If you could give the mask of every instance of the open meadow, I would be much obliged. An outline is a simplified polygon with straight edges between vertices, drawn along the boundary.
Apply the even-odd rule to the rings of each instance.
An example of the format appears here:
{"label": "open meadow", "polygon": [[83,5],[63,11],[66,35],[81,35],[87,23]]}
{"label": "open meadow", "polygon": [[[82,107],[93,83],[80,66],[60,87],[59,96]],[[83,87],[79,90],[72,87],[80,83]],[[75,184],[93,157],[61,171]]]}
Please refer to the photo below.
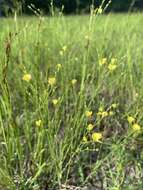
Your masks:
{"label": "open meadow", "polygon": [[81,16],[33,17],[17,17],[6,19],[0,17],[0,190],[143,190],[143,24],[143,14],[135,13],[137,14],[117,14]]}

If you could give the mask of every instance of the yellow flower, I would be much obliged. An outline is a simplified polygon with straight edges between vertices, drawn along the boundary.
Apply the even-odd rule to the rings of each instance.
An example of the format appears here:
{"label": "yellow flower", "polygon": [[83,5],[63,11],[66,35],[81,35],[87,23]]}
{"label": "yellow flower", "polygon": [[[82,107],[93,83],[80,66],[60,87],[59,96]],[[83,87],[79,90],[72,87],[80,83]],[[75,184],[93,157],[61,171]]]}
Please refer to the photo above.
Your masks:
{"label": "yellow flower", "polygon": [[104,117],[108,116],[108,112],[107,111],[103,111],[105,112],[102,112],[102,117]]}
{"label": "yellow flower", "polygon": [[60,70],[62,66],[61,64],[57,64],[57,69]]}
{"label": "yellow flower", "polygon": [[103,10],[101,6],[98,8],[98,13],[101,14],[102,14]]}
{"label": "yellow flower", "polygon": [[60,50],[59,53],[62,57],[64,54],[63,50]]}
{"label": "yellow flower", "polygon": [[94,127],[94,125],[93,124],[89,124],[87,127],[87,130],[91,131]]}
{"label": "yellow flower", "polygon": [[86,117],[91,117],[93,113],[92,111],[86,111],[85,113]]}
{"label": "yellow flower", "polygon": [[76,81],[78,80],[74,79],[71,81],[72,85],[74,85],[78,82]]}
{"label": "yellow flower", "polygon": [[101,111],[103,112],[100,111],[96,114],[102,117],[103,118],[108,116],[108,112],[106,111]]}
{"label": "yellow flower", "polygon": [[138,93],[135,93],[135,94],[136,99],[139,95]]}
{"label": "yellow flower", "polygon": [[102,114],[103,113],[99,111],[98,113],[97,111],[97,116],[101,116]]}
{"label": "yellow flower", "polygon": [[53,99],[52,101],[53,105],[57,106],[56,105],[58,104],[59,100],[57,99]]}
{"label": "yellow flower", "polygon": [[102,112],[104,109],[101,105],[99,108],[99,112]]}
{"label": "yellow flower", "polygon": [[102,65],[100,66],[107,64],[107,58],[103,58],[99,61],[99,65]]}
{"label": "yellow flower", "polygon": [[114,115],[114,113],[115,112],[111,111],[109,113],[110,116]]}
{"label": "yellow flower", "polygon": [[63,46],[62,49],[64,52],[67,50],[67,46]]}
{"label": "yellow flower", "polygon": [[35,123],[37,127],[40,127],[42,124],[42,120],[37,120]]}
{"label": "yellow flower", "polygon": [[32,79],[31,74],[24,74],[22,78],[23,80],[28,82]]}
{"label": "yellow flower", "polygon": [[114,103],[110,106],[115,109],[116,108],[118,107],[118,104]]}
{"label": "yellow flower", "polygon": [[50,77],[48,80],[48,82],[51,86],[55,84],[56,82],[56,78],[54,77]]}
{"label": "yellow flower", "polygon": [[95,142],[100,142],[100,141],[102,138],[102,133],[98,132],[96,132],[92,134],[92,140]]}
{"label": "yellow flower", "polygon": [[116,58],[112,58],[111,60],[111,64],[116,64],[117,63],[117,59]]}
{"label": "yellow flower", "polygon": [[109,63],[108,68],[110,71],[114,71],[117,67],[117,65],[115,64],[110,64]]}
{"label": "yellow flower", "polygon": [[85,39],[88,40],[89,40],[89,35],[85,35]]}
{"label": "yellow flower", "polygon": [[83,136],[83,141],[86,142],[88,141],[86,136]]}
{"label": "yellow flower", "polygon": [[63,56],[67,49],[67,46],[63,46],[61,50],[59,52],[60,55]]}
{"label": "yellow flower", "polygon": [[136,123],[132,125],[132,130],[135,132],[139,132],[141,130],[141,126]]}
{"label": "yellow flower", "polygon": [[128,116],[127,121],[128,119],[129,124],[133,124],[131,123],[135,122],[135,119],[131,116]]}

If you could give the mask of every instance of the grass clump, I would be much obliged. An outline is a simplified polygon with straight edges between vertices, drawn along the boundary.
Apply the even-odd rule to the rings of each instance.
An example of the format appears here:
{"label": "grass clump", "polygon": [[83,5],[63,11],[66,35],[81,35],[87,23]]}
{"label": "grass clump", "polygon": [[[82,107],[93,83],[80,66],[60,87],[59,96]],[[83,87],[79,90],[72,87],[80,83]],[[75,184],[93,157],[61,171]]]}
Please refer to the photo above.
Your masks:
{"label": "grass clump", "polygon": [[13,190],[58,189],[62,187],[75,186],[83,187],[88,186],[95,189],[116,190],[122,189],[127,190],[141,190],[143,186],[142,180],[143,176],[143,150],[142,133],[143,129],[142,102],[143,95],[142,84],[143,77],[142,70],[143,49],[142,38],[142,14],[122,15],[111,15],[90,16],[62,17],[44,18],[40,19],[34,18],[5,19],[1,20],[0,39],[0,123],[0,188]]}

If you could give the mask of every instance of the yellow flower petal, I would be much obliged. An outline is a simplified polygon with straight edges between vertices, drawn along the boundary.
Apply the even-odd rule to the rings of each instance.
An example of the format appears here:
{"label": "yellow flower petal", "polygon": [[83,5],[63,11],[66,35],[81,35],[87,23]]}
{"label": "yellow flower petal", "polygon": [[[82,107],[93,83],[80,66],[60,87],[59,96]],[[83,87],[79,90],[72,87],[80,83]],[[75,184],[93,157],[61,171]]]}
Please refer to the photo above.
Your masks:
{"label": "yellow flower petal", "polygon": [[60,56],[63,56],[64,54],[63,50],[60,50],[59,52]]}
{"label": "yellow flower petal", "polygon": [[109,63],[108,68],[110,71],[114,71],[117,67],[117,65],[115,64],[110,64]]}
{"label": "yellow flower petal", "polygon": [[107,116],[108,116],[108,112],[107,111],[103,111],[105,112],[102,112],[102,116],[103,118]]}
{"label": "yellow flower petal", "polygon": [[57,99],[53,99],[52,101],[53,105],[57,106],[56,105],[58,104],[59,100]]}
{"label": "yellow flower petal", "polygon": [[28,82],[32,79],[31,74],[24,74],[22,78],[24,81]]}
{"label": "yellow flower petal", "polygon": [[97,114],[97,115],[102,117],[103,118],[108,116],[109,115],[107,111],[101,111],[103,112],[99,111]]}
{"label": "yellow flower petal", "polygon": [[86,111],[85,113],[86,117],[91,117],[93,113],[92,111]]}
{"label": "yellow flower petal", "polygon": [[135,132],[139,132],[141,130],[141,126],[136,123],[132,125],[132,130]]}
{"label": "yellow flower petal", "polygon": [[100,66],[107,64],[107,58],[101,58],[103,59],[99,60],[99,65],[102,65]]}
{"label": "yellow flower petal", "polygon": [[94,125],[93,124],[89,124],[87,127],[87,130],[91,131],[94,127]]}
{"label": "yellow flower petal", "polygon": [[76,81],[78,80],[74,79],[71,81],[72,85],[74,85],[78,82]]}
{"label": "yellow flower petal", "polygon": [[92,140],[95,142],[100,142],[100,141],[102,138],[102,133],[98,132],[96,132],[92,134]]}
{"label": "yellow flower petal", "polygon": [[110,106],[115,109],[118,107],[118,104],[114,103]]}
{"label": "yellow flower petal", "polygon": [[55,77],[51,77],[48,79],[48,83],[51,85],[54,85],[56,82],[56,78]]}
{"label": "yellow flower petal", "polygon": [[102,14],[103,10],[101,6],[98,8],[98,14]]}
{"label": "yellow flower petal", "polygon": [[112,58],[111,60],[111,64],[113,64],[113,65],[117,63],[117,59],[116,58]]}
{"label": "yellow flower petal", "polygon": [[88,142],[86,135],[85,137],[84,135],[83,140],[84,142]]}
{"label": "yellow flower petal", "polygon": [[35,123],[37,127],[40,127],[42,124],[42,120],[37,120]]}
{"label": "yellow flower petal", "polygon": [[127,121],[128,119],[129,124],[133,124],[131,123],[135,122],[135,119],[131,116],[128,116]]}
{"label": "yellow flower petal", "polygon": [[115,112],[111,111],[109,113],[110,116],[114,115],[114,113]]}
{"label": "yellow flower petal", "polygon": [[66,45],[62,47],[62,50],[65,52],[67,50],[67,46]]}
{"label": "yellow flower petal", "polygon": [[62,66],[61,64],[57,64],[57,69],[60,70]]}

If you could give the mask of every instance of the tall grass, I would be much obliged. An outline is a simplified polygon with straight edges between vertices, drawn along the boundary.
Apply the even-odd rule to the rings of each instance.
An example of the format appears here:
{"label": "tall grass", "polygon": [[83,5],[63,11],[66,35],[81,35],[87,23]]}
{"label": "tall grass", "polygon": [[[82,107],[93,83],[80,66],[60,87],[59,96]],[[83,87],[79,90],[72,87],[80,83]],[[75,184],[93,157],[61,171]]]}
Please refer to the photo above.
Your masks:
{"label": "tall grass", "polygon": [[[62,16],[47,18],[36,18],[0,19],[0,56],[0,188],[14,190],[34,190],[59,189],[63,186],[87,187],[96,189],[115,190],[143,190],[143,149],[142,132],[143,118],[142,114],[143,110],[142,104],[143,94],[142,83],[143,85],[143,63],[142,22],[143,18],[143,14],[121,15],[110,14],[105,16],[92,14],[91,16],[72,16],[66,17]],[[93,137],[94,133],[102,134],[102,139],[96,141]],[[141,130],[134,130],[134,124],[138,124]],[[133,117],[136,121],[128,122],[129,115]],[[90,123],[94,126],[92,130],[86,129]]]}

